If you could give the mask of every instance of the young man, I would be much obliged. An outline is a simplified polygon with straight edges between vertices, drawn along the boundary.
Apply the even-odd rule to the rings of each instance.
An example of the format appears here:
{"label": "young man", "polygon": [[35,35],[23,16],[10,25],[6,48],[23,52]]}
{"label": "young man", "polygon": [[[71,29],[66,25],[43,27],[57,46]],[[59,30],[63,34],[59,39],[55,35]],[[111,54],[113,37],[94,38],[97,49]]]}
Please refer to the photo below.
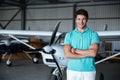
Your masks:
{"label": "young man", "polygon": [[66,34],[64,42],[64,49],[65,55],[68,59],[69,60],[67,68],[67,80],[95,80],[96,70],[95,66],[95,62],[94,57],[96,56],[98,49],[99,39],[98,34],[94,31],[87,27],[88,16],[88,12],[87,11],[83,9],[78,9],[80,10],[76,11],[75,15],[75,19],[77,26],[75,30],[73,30],[70,32]]}

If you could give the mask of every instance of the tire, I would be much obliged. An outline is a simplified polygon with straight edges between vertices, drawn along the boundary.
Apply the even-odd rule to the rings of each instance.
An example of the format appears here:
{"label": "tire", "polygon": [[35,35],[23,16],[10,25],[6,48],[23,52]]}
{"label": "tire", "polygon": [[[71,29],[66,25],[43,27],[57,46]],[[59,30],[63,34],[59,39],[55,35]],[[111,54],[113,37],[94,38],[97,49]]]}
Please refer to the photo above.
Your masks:
{"label": "tire", "polygon": [[0,54],[0,63],[2,60],[2,54]]}
{"label": "tire", "polygon": [[9,67],[13,66],[12,65],[12,63],[9,59],[7,62],[6,60],[6,65]]}
{"label": "tire", "polygon": [[104,80],[104,74],[101,72],[99,72],[98,75],[98,80]]}
{"label": "tire", "polygon": [[101,73],[99,78],[101,79],[99,80],[104,80],[104,76],[103,73]]}
{"label": "tire", "polygon": [[58,80],[56,75],[52,75],[51,78],[51,80]]}
{"label": "tire", "polygon": [[39,63],[38,58],[34,58],[32,59],[33,63],[38,64]]}

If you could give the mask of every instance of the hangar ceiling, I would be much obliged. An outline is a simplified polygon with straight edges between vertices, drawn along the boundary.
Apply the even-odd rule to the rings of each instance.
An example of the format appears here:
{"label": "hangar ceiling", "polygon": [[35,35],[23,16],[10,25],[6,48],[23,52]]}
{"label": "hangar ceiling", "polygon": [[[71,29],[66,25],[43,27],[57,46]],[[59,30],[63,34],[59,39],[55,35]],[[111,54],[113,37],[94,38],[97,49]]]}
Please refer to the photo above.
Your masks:
{"label": "hangar ceiling", "polygon": [[52,4],[60,4],[63,3],[61,4],[68,3],[78,3],[91,2],[96,2],[109,1],[120,1],[118,0],[0,0],[0,7],[5,6],[19,6],[26,5],[26,6],[33,5],[39,5]]}

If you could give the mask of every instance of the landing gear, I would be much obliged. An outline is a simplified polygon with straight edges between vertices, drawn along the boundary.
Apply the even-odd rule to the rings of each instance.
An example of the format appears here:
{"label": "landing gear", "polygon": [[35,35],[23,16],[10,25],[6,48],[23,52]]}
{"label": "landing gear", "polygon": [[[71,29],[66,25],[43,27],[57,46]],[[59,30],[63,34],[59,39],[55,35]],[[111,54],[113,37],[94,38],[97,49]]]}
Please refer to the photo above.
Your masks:
{"label": "landing gear", "polygon": [[99,80],[104,80],[104,74],[102,72],[98,72],[97,75],[96,79]]}
{"label": "landing gear", "polygon": [[37,59],[36,57],[32,59],[33,63],[38,63],[38,57]]}
{"label": "landing gear", "polygon": [[12,64],[12,62],[10,60],[12,56],[12,54],[10,54],[6,62],[6,65],[10,67]]}
{"label": "landing gear", "polygon": [[65,67],[60,67],[61,73],[60,72],[58,68],[52,69],[52,74],[50,80],[63,80],[64,75],[62,74],[64,74],[66,70]]}
{"label": "landing gear", "polygon": [[10,67],[12,64],[13,63],[9,60],[7,60],[6,63],[6,65]]}

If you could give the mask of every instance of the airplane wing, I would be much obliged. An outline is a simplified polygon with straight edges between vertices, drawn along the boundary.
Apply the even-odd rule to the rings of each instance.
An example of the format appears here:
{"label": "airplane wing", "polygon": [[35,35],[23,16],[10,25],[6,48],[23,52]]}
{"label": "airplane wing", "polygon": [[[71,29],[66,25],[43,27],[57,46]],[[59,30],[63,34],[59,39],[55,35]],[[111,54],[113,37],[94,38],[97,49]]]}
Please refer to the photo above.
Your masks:
{"label": "airplane wing", "polygon": [[[101,45],[100,49],[104,48],[104,50],[101,51],[104,51],[105,50],[105,42],[108,41],[120,41],[120,31],[97,31],[98,34],[100,38],[100,41],[102,41],[102,45]],[[95,64],[98,64],[112,58],[117,56],[120,55],[120,52],[119,51],[117,52],[114,51],[115,53],[110,56],[108,56],[96,62]],[[113,52],[113,51],[109,51],[112,52]],[[106,52],[107,52],[107,51],[106,50]]]}
{"label": "airplane wing", "polygon": [[[14,35],[27,36],[51,36],[52,35],[52,31],[35,31],[21,30],[0,30],[0,35]],[[120,31],[97,31],[98,34],[101,40],[108,40],[106,41],[111,40],[120,40]],[[58,36],[62,34],[63,33],[57,32],[56,36]]]}
{"label": "airplane wing", "polygon": [[101,41],[104,41],[102,40],[107,41],[119,41],[120,39],[120,31],[97,31],[97,32],[99,36]]}
{"label": "airplane wing", "polygon": [[[21,30],[0,30],[0,34],[5,35],[10,35],[8,34],[13,35],[17,35],[30,36],[51,36],[52,35],[52,31],[35,31]],[[56,36],[58,36],[62,33],[59,32],[57,32]]]}
{"label": "airplane wing", "polygon": [[[31,35],[32,37],[34,36],[35,37],[35,36],[39,36],[39,37],[51,37],[52,36],[52,31],[28,31],[28,30],[0,30],[0,35],[5,36],[6,39],[4,39],[5,40],[5,42],[4,42],[5,44],[10,45],[8,44],[8,40],[6,44],[6,39],[9,40],[9,37],[10,39],[14,39],[16,43],[17,42],[17,43],[21,43],[31,48],[31,49],[35,49],[35,48],[27,44],[27,45],[25,39],[29,40],[27,38],[29,38]],[[59,32],[56,33],[56,37],[60,36],[62,33]],[[4,44],[0,42],[1,44]],[[22,40],[23,38],[24,40]],[[21,37],[24,36],[24,37]],[[27,41],[27,42],[29,42]],[[18,37],[19,36],[19,37]],[[25,38],[26,37],[26,38]],[[3,39],[2,39],[3,40]]]}

